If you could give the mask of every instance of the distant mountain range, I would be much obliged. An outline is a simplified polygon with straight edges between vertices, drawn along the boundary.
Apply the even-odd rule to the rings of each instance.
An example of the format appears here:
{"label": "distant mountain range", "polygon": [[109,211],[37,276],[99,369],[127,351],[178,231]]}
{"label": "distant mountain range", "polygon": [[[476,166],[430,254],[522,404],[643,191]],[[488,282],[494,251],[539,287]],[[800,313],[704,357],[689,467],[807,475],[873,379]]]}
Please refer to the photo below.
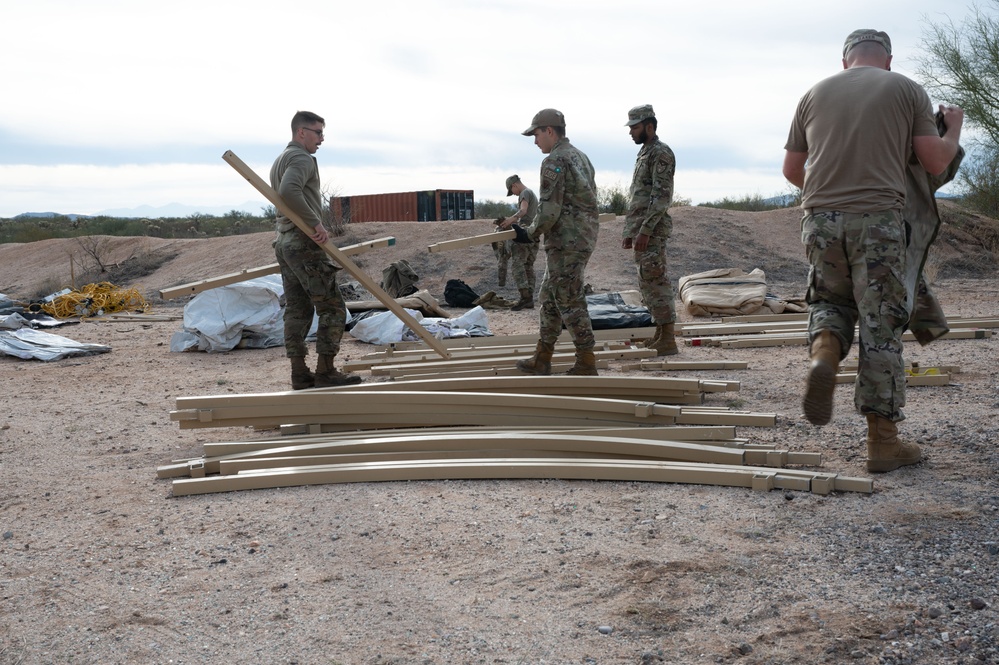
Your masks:
{"label": "distant mountain range", "polygon": [[260,215],[263,208],[268,205],[265,200],[258,201],[247,201],[237,205],[217,206],[193,206],[177,203],[173,203],[157,207],[145,205],[134,208],[109,209],[100,211],[93,215],[71,214],[51,212],[28,212],[17,215],[14,219],[48,218],[59,216],[64,216],[71,220],[96,216],[104,216],[128,218],[144,218],[148,219],[165,218],[182,218],[197,214],[221,216],[235,210],[255,215]]}

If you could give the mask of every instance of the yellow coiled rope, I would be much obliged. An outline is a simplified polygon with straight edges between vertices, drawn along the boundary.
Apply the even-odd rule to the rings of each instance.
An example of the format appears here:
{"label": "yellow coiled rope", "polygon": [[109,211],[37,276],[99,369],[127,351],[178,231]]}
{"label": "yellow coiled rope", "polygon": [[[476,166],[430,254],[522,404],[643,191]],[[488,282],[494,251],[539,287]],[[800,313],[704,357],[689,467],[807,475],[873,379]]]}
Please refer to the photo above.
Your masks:
{"label": "yellow coiled rope", "polygon": [[122,289],[108,282],[84,285],[78,290],[55,297],[52,301],[41,305],[41,309],[55,318],[90,317],[124,311],[146,312],[149,306],[137,289]]}

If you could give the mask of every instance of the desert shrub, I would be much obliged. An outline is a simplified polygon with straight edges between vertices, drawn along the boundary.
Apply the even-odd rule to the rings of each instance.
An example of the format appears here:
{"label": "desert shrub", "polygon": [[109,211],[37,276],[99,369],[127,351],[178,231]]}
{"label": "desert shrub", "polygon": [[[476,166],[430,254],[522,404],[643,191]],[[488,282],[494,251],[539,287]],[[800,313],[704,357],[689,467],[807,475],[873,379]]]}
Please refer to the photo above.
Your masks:
{"label": "desert shrub", "polygon": [[746,195],[738,198],[725,197],[717,201],[700,203],[701,206],[713,208],[739,211],[758,212],[795,207],[801,204],[800,191],[796,190],[788,194],[771,196],[766,198],[759,194]]}
{"label": "desert shrub", "polygon": [[502,201],[489,200],[475,201],[475,217],[481,219],[495,219],[501,216],[505,218],[513,214],[517,210],[516,205]]}

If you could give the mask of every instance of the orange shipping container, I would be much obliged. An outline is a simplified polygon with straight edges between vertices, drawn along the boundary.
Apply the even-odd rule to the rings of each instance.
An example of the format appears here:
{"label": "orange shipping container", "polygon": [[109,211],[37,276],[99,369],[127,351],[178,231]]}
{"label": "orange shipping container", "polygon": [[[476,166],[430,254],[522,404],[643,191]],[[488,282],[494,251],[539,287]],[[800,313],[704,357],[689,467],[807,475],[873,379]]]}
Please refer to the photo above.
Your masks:
{"label": "orange shipping container", "polygon": [[442,221],[474,219],[474,192],[470,190],[427,190],[422,191],[368,195],[334,197],[330,199],[330,209],[335,220],[344,223],[356,223],[376,221]]}

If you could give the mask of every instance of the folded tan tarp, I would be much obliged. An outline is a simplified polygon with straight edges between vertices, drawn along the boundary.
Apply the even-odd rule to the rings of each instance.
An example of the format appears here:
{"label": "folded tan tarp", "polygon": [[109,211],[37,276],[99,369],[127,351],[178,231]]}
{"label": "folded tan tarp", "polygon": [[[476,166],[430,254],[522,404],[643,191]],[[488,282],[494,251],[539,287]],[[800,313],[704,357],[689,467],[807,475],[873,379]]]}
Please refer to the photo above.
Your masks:
{"label": "folded tan tarp", "polygon": [[695,316],[730,315],[743,315],[756,313],[763,305],[767,294],[765,273],[757,268],[748,274],[738,268],[721,268],[681,277],[678,283],[681,298],[689,313]]}

